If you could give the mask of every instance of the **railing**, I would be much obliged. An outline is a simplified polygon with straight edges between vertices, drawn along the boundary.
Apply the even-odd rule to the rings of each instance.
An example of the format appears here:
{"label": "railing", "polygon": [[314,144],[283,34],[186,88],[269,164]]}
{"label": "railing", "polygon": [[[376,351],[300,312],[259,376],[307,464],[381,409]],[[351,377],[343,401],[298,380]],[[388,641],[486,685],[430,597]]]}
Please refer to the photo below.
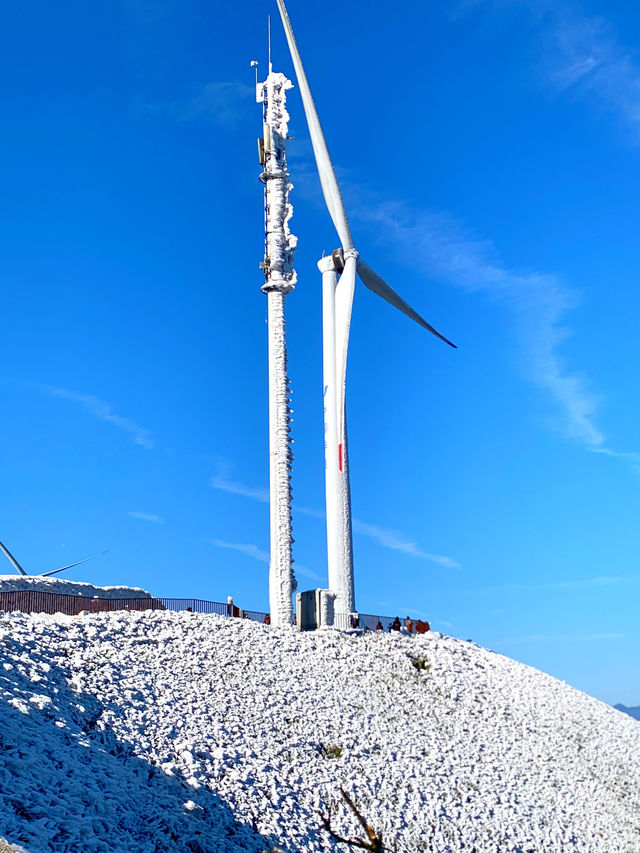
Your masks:
{"label": "railing", "polygon": [[[12,612],[17,611],[28,613],[39,612],[50,614],[61,613],[67,615],[77,615],[85,610],[91,613],[125,610],[133,611],[156,610],[166,610],[180,612],[191,612],[243,618],[262,623],[267,621],[267,612],[244,610],[235,605],[193,598],[125,598],[111,599],[82,597],[74,595],[28,590],[13,590],[0,593],[0,611]],[[342,617],[342,623],[334,625],[343,631],[361,627],[371,631],[379,630],[388,631],[393,621],[392,617],[367,614],[359,614],[357,624],[349,617]]]}
{"label": "railing", "polygon": [[365,628],[371,631],[379,630],[378,623],[382,626],[382,631],[388,631],[394,619],[394,617],[372,615],[359,613],[359,626],[357,627]]}
{"label": "railing", "polygon": [[161,602],[164,609],[180,612],[189,611],[208,614],[227,615],[233,615],[228,612],[228,605],[223,603],[197,599],[161,598],[156,600]]}
{"label": "railing", "polygon": [[107,599],[83,597],[68,594],[52,593],[33,590],[13,590],[0,593],[0,610],[8,611],[35,612],[42,612],[50,614],[61,613],[68,615],[77,615],[83,611],[95,612],[125,610],[167,609],[158,599],[148,598],[137,598]]}
{"label": "railing", "polygon": [[131,610],[139,611],[150,610],[168,610],[180,612],[188,611],[200,613],[240,617],[262,622],[268,614],[264,612],[244,610],[234,605],[193,598],[188,599],[166,598],[121,598],[113,599],[84,597],[75,595],[29,590],[0,591],[0,611],[43,612],[48,614],[61,613],[67,615],[77,615],[85,610],[92,613],[108,611]]}
{"label": "railing", "polygon": [[187,599],[161,598],[157,601],[161,602],[165,609],[180,612],[188,611],[200,613],[211,614],[241,618],[247,618],[253,621],[264,622],[268,614],[266,612],[247,610],[242,609],[231,603],[224,603],[198,599]]}

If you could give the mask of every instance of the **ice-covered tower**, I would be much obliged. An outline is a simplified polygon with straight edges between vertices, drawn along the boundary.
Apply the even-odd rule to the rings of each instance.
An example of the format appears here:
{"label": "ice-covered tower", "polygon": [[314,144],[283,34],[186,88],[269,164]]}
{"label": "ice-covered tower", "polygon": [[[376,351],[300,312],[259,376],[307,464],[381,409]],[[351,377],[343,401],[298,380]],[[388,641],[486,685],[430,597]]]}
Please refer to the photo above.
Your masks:
{"label": "ice-covered tower", "polygon": [[257,84],[256,101],[263,104],[263,137],[258,140],[260,161],[264,169],[259,179],[264,183],[265,215],[265,256],[262,266],[266,280],[262,288],[268,300],[269,440],[270,466],[270,552],[269,593],[271,620],[272,625],[290,625],[292,620],[292,595],[295,590],[292,553],[291,485],[292,454],[290,430],[291,415],[285,327],[285,296],[294,289],[296,281],[293,260],[297,239],[290,231],[289,226],[292,210],[289,197],[292,186],[287,168],[286,145],[289,115],[286,110],[286,91],[294,85],[281,73],[274,73],[270,62],[266,81]]}

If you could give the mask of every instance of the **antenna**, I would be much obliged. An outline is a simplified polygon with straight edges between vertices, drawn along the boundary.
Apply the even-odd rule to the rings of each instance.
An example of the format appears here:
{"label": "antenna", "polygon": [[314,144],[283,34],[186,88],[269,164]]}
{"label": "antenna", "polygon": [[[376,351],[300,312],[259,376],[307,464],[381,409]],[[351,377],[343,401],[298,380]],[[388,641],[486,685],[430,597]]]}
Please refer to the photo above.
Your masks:
{"label": "antenna", "polygon": [[268,18],[268,68],[270,74],[272,72],[271,53],[271,18],[269,13]]}

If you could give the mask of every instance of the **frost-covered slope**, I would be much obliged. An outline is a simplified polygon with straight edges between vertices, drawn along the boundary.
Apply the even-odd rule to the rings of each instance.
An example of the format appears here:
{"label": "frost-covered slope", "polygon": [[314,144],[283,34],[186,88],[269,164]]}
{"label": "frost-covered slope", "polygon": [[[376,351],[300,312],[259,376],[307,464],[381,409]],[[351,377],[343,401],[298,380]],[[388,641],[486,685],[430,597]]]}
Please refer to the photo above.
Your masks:
{"label": "frost-covered slope", "polygon": [[31,591],[70,595],[93,598],[119,599],[134,598],[151,598],[150,593],[140,588],[124,586],[110,586],[100,587],[84,582],[77,582],[55,577],[30,576],[15,575],[0,575],[0,592],[22,591],[27,590]]}
{"label": "frost-covered slope", "polygon": [[346,851],[321,829],[316,811],[334,805],[333,827],[342,834],[357,834],[358,828],[338,800],[341,784],[390,846],[397,837],[399,851],[500,851],[571,851],[623,853],[640,850],[640,728],[636,721],[544,674],[466,642],[429,634],[420,639],[395,635],[308,634],[213,616],[147,612],[71,617],[5,615],[0,618],[0,835],[34,853],[41,851],[261,851],[277,844],[285,851]]}

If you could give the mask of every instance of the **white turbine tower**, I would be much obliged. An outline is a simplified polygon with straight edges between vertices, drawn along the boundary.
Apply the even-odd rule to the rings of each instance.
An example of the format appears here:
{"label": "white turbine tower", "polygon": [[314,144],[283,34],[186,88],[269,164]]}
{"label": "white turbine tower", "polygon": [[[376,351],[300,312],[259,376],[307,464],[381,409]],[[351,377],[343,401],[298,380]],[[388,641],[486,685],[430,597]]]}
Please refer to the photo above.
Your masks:
{"label": "white turbine tower", "polygon": [[270,550],[269,593],[271,625],[290,625],[292,621],[292,595],[295,590],[292,553],[291,480],[292,455],[290,432],[290,386],[288,377],[285,324],[285,296],[295,288],[296,279],[292,261],[298,239],[288,229],[293,210],[288,198],[292,186],[287,168],[286,153],[287,130],[289,117],[285,107],[287,90],[294,85],[282,74],[273,72],[269,56],[269,72],[265,82],[256,84],[256,101],[263,104],[263,138],[259,140],[260,161],[264,168],[260,178],[264,184],[265,218],[265,255],[263,265],[265,284],[261,287],[268,300],[269,443],[270,463]]}
{"label": "white turbine tower", "polygon": [[347,352],[352,305],[357,272],[364,285],[449,345],[455,346],[421,317],[370,267],[360,258],[353,241],[341,194],[286,8],[283,0],[277,0],[299,86],[325,202],[341,243],[341,248],[319,262],[323,285],[323,355],[325,438],[326,510],[329,588],[335,593],[335,623],[337,627],[348,627],[350,614],[355,611],[350,496],[347,442],[345,391]]}

